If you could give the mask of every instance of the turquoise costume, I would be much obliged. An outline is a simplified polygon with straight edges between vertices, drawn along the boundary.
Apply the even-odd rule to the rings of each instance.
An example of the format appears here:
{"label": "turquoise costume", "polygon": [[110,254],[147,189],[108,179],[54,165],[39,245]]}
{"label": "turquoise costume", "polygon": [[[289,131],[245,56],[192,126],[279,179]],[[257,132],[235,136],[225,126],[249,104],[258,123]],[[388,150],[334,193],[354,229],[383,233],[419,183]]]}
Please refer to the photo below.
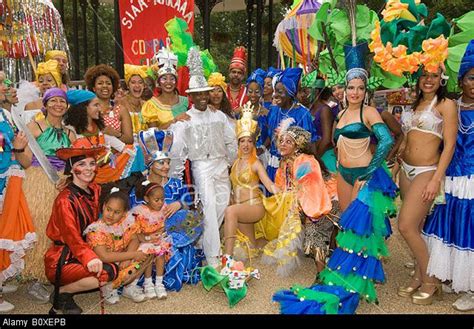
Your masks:
{"label": "turquoise costume", "polygon": [[[377,302],[375,284],[386,281],[381,259],[388,256],[388,249],[384,241],[391,233],[390,224],[387,218],[396,215],[396,208],[393,202],[396,195],[397,189],[388,172],[383,166],[383,162],[391,147],[393,140],[387,127],[384,123],[377,123],[371,126],[372,133],[363,123],[363,114],[361,109],[360,117],[361,121],[349,124],[335,131],[335,140],[344,143],[339,138],[355,139],[362,140],[360,146],[369,146],[371,134],[375,135],[378,141],[376,150],[368,166],[360,168],[346,168],[339,166],[342,177],[351,185],[357,179],[366,181],[356,197],[342,214],[339,223],[341,230],[336,237],[337,247],[329,259],[325,269],[317,275],[320,283],[307,287],[296,285],[292,286],[290,290],[280,290],[274,294],[273,300],[280,303],[280,309],[282,314],[351,314],[355,312],[361,298],[369,302]],[[367,83],[368,75],[364,69],[351,69],[346,76],[346,83],[353,79],[358,78]],[[363,155],[368,151],[363,150]]]}
{"label": "turquoise costume", "polygon": [[[362,167],[346,168],[339,163],[338,170],[346,182],[353,185],[357,179],[362,180],[367,180],[375,170],[382,165],[385,156],[393,145],[393,139],[387,126],[383,123],[377,123],[372,126],[372,131],[369,130],[363,122],[363,109],[360,110],[360,117],[361,121],[352,123],[340,128],[336,128],[334,134],[334,140],[336,144],[340,136],[343,136],[350,139],[358,139],[369,138],[374,135],[376,136],[378,143],[375,152],[371,161],[367,167]],[[346,110],[340,116],[335,122],[338,122]]]}

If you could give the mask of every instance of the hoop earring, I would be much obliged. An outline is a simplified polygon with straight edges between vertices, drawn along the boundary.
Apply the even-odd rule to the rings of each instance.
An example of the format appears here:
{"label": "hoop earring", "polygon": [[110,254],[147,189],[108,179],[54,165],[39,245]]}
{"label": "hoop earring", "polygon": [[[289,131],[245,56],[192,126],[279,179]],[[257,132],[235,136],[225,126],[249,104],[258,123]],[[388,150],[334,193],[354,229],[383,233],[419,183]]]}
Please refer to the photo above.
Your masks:
{"label": "hoop earring", "polygon": [[365,94],[364,101],[364,105],[367,106],[369,105],[369,96],[367,92]]}
{"label": "hoop earring", "polygon": [[442,86],[446,86],[448,82],[448,80],[446,79],[441,79],[440,82],[441,87]]}

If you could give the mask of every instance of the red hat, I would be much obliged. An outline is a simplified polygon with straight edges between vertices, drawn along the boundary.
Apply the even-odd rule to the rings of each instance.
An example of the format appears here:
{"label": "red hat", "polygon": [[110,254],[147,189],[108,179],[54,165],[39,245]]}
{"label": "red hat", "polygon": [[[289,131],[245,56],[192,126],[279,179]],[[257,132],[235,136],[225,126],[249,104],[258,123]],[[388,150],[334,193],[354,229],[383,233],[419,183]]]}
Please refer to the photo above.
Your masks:
{"label": "red hat", "polygon": [[240,69],[245,72],[246,72],[247,64],[247,51],[245,47],[241,46],[234,48],[234,52],[233,57],[229,66],[229,70],[233,69],[234,68]]}
{"label": "red hat", "polygon": [[102,146],[97,147],[79,147],[61,148],[56,151],[57,157],[67,162],[63,173],[70,176],[73,165],[77,162],[90,157],[97,159],[98,155],[103,152],[104,152],[105,148],[106,147]]}
{"label": "red hat", "polygon": [[101,146],[99,147],[91,147],[87,148],[83,147],[75,148],[77,147],[65,148],[61,148],[56,151],[56,153],[57,157],[63,160],[69,160],[70,158],[82,156],[87,157],[92,157],[96,158],[99,154],[105,150],[105,146]]}

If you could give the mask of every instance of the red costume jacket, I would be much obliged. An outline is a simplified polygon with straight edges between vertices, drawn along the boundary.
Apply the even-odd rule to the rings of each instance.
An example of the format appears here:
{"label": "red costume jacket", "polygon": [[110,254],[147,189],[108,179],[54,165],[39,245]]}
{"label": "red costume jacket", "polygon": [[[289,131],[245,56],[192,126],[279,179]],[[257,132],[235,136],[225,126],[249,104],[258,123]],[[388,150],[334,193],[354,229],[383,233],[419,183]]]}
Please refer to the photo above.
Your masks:
{"label": "red costume jacket", "polygon": [[55,200],[49,222],[46,231],[47,236],[53,241],[53,245],[49,248],[45,255],[45,268],[48,279],[52,282],[54,282],[56,268],[62,251],[66,244],[69,248],[69,252],[66,258],[66,263],[79,263],[87,270],[87,263],[95,258],[99,258],[87,243],[83,233],[87,226],[98,219],[99,209],[99,195],[102,187],[95,183],[91,183],[89,187],[91,194],[88,193],[72,183],[59,193]]}
{"label": "red costume jacket", "polygon": [[226,93],[232,109],[235,109],[244,105],[248,100],[248,98],[246,94],[246,90],[245,85],[241,85],[241,87],[238,96],[234,99],[232,98],[230,89],[230,85],[228,85],[227,88]]}

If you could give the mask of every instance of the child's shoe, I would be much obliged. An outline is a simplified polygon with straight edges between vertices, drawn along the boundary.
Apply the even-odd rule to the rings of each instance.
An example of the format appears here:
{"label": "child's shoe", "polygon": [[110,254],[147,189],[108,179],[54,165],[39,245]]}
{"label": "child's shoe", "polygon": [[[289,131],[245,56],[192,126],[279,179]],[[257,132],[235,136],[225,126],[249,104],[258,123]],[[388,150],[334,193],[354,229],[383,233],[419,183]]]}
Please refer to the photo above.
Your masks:
{"label": "child's shoe", "polygon": [[144,292],[145,298],[150,299],[156,298],[157,296],[157,294],[155,290],[155,286],[151,283],[152,284],[144,284],[143,289],[144,287]]}
{"label": "child's shoe", "polygon": [[155,292],[158,299],[163,299],[167,298],[167,295],[166,290],[163,284],[162,283],[160,284],[156,284],[154,287]]}
{"label": "child's shoe", "polygon": [[142,289],[138,286],[136,284],[132,283],[125,287],[124,287],[122,295],[127,298],[131,298],[134,302],[138,303],[142,302],[146,299]]}

